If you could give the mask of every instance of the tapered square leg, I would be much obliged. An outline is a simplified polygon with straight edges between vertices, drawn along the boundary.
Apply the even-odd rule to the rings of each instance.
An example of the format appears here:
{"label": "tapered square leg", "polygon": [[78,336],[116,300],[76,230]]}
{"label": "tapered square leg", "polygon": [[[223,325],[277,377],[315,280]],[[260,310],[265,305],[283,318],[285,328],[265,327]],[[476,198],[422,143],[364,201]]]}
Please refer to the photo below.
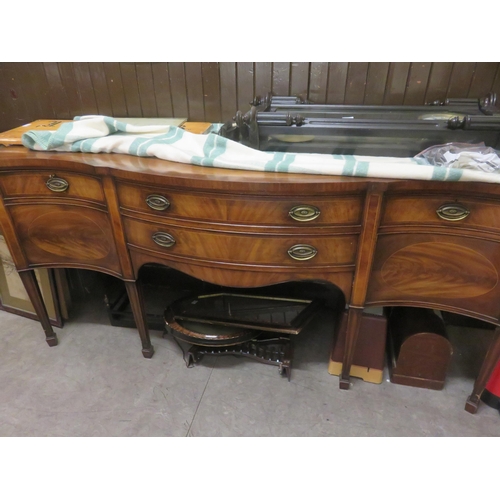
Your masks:
{"label": "tapered square leg", "polygon": [[350,307],[348,313],[348,320],[346,332],[346,336],[342,368],[339,381],[339,388],[347,391],[350,387],[350,374],[354,353],[362,316],[363,310],[362,308],[354,308]]}
{"label": "tapered square leg", "polygon": [[500,327],[497,327],[495,331],[497,335],[496,339],[492,343],[488,350],[474,385],[473,391],[466,401],[465,410],[472,414],[476,413],[480,402],[481,395],[494,371],[497,364],[500,359]]}
{"label": "tapered square leg", "polygon": [[58,340],[56,335],[52,328],[36,277],[34,270],[25,270],[23,271],[19,271],[19,275],[21,279],[39,320],[45,333],[47,344],[52,347],[58,345]]}
{"label": "tapered square leg", "polygon": [[142,353],[145,358],[152,358],[154,352],[154,348],[151,343],[148,329],[143,297],[141,288],[139,283],[135,282],[125,282],[125,284],[137,329],[139,333],[142,344]]}

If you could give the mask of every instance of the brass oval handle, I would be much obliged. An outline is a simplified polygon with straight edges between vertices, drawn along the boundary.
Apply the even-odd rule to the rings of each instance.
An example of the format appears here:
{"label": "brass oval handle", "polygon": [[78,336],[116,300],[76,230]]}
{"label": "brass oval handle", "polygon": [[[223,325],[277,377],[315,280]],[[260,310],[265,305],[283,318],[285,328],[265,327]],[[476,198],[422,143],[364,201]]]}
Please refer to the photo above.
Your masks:
{"label": "brass oval handle", "polygon": [[153,241],[160,246],[164,247],[169,248],[175,245],[177,243],[176,242],[173,236],[167,233],[161,232],[157,232],[152,235],[152,237]]}
{"label": "brass oval handle", "polygon": [[69,183],[65,179],[54,176],[56,175],[51,175],[47,181],[46,180],[46,185],[48,189],[54,192],[62,192],[66,191],[69,187]]}
{"label": "brass oval handle", "polygon": [[437,215],[443,220],[452,221],[457,221],[462,220],[469,216],[470,212],[467,208],[460,204],[444,204],[436,210]]}
{"label": "brass oval handle", "polygon": [[147,205],[151,208],[158,211],[162,211],[167,209],[168,207],[169,209],[170,204],[169,200],[165,197],[161,195],[156,194],[152,194],[147,196],[146,201]]}
{"label": "brass oval handle", "polygon": [[317,249],[310,245],[304,244],[298,244],[291,247],[288,251],[289,256],[294,259],[302,261],[311,259],[315,257],[318,253]]}
{"label": "brass oval handle", "polygon": [[320,216],[320,211],[317,207],[309,205],[300,205],[292,208],[289,212],[289,216],[293,219],[300,222],[304,222],[311,221],[315,219]]}

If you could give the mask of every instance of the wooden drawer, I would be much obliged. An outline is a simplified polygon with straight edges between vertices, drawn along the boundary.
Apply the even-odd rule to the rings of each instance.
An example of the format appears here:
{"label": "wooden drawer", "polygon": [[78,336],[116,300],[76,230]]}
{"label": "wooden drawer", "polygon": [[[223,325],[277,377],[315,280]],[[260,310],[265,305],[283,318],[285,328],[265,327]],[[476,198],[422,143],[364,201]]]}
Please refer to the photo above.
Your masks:
{"label": "wooden drawer", "polygon": [[124,217],[124,225],[127,242],[137,247],[162,252],[170,256],[222,263],[237,263],[249,265],[308,266],[350,265],[354,264],[358,235],[326,236],[275,235],[250,233],[239,233],[200,230],[178,226],[159,225]]}
{"label": "wooden drawer", "polygon": [[8,174],[0,176],[0,186],[5,197],[8,198],[48,196],[55,198],[71,198],[104,203],[105,197],[100,181],[96,178],[86,175],[69,173],[67,172],[48,171],[44,172],[22,172],[14,174]]}
{"label": "wooden drawer", "polygon": [[[318,197],[276,198],[272,199],[261,197],[214,196],[210,194],[195,194],[152,186],[137,186],[126,183],[118,183],[117,189],[121,208],[137,212],[167,217],[214,222],[256,225],[288,225],[292,226],[313,225],[361,225],[363,201],[361,196]],[[150,206],[156,204],[156,209]]]}
{"label": "wooden drawer", "polygon": [[384,212],[382,217],[381,226],[408,225],[424,225],[452,227],[475,228],[489,230],[500,230],[500,201],[490,200],[484,200],[464,196],[452,197],[444,195],[420,196],[388,196],[385,202]]}

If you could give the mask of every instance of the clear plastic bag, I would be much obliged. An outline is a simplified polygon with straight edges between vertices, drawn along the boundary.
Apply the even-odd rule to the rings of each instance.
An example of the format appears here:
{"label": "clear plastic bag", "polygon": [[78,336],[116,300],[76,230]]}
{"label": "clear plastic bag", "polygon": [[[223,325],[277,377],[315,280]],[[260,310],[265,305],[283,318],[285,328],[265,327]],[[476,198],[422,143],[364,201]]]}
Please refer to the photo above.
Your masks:
{"label": "clear plastic bag", "polygon": [[430,165],[477,170],[491,173],[500,171],[500,152],[490,147],[485,146],[484,143],[475,144],[459,143],[448,143],[430,147],[415,156],[416,159],[423,159]]}

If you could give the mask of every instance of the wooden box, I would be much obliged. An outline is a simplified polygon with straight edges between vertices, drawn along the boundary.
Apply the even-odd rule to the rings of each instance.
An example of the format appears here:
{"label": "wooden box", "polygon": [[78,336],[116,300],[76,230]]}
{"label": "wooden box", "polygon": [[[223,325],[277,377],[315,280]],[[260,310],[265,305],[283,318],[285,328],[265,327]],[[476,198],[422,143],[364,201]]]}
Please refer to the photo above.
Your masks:
{"label": "wooden box", "polygon": [[[383,379],[383,372],[385,361],[386,335],[387,329],[387,320],[385,316],[373,314],[364,313],[362,317],[358,340],[350,372],[351,376],[360,378],[367,382],[380,384]],[[342,365],[345,343],[345,338],[347,326],[347,311],[344,311],[339,318],[338,327],[336,328],[334,340],[331,352],[328,370],[331,375],[340,375],[342,369]]]}
{"label": "wooden box", "polygon": [[406,307],[395,307],[388,310],[388,350],[390,377],[392,383],[437,390],[441,390],[444,386],[446,374],[452,354],[452,347],[447,337],[444,322],[439,316],[429,309]]}
{"label": "wooden box", "polygon": [[22,135],[27,132],[32,130],[39,131],[53,131],[58,129],[61,124],[72,120],[51,120],[38,120],[10,130],[0,133],[0,146],[22,146]]}

